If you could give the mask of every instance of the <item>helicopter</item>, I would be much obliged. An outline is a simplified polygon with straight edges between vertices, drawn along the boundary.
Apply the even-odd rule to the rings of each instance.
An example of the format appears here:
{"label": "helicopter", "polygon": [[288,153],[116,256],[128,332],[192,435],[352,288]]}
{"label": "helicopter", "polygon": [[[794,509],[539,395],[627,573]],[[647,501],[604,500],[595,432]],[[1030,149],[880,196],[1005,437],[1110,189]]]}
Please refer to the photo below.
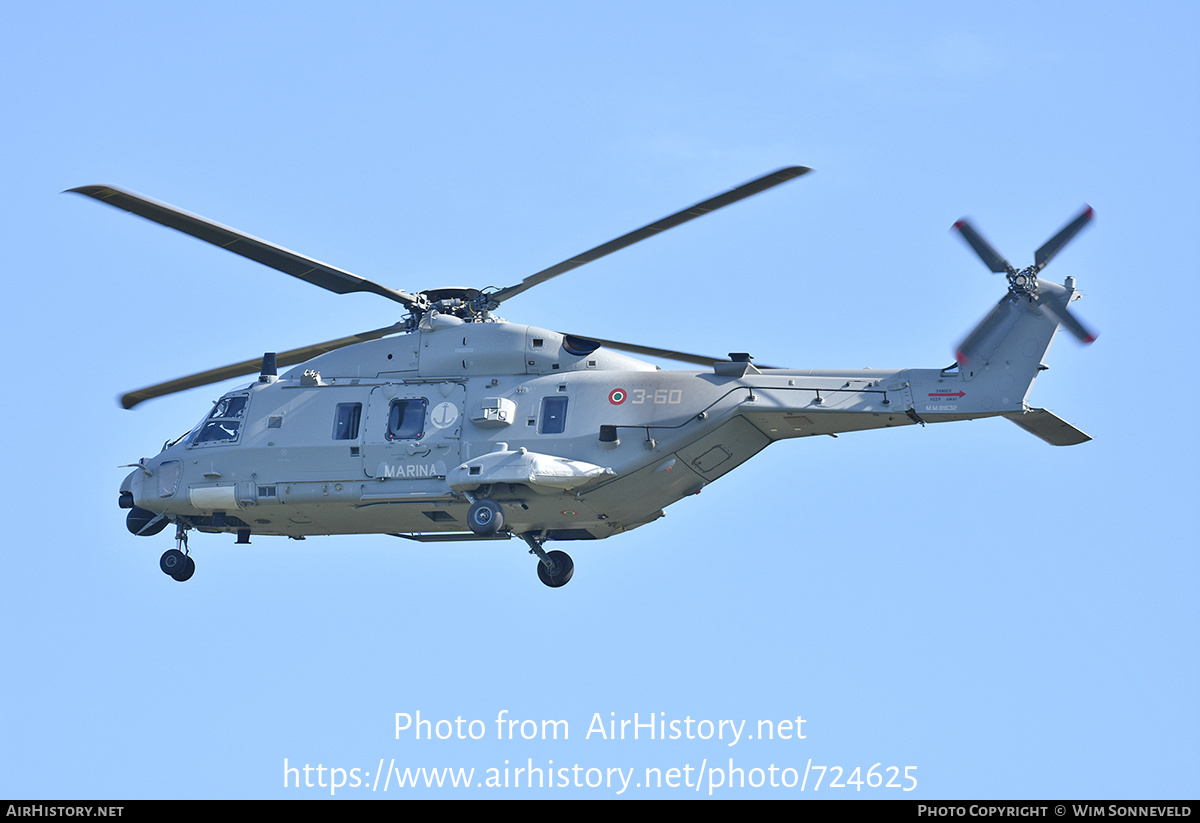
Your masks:
{"label": "helicopter", "polygon": [[[181,583],[195,574],[187,532],[232,534],[244,545],[254,536],[385,534],[420,542],[522,540],[537,559],[537,575],[547,587],[562,587],[574,576],[574,561],[565,551],[545,549],[545,543],[608,538],[662,518],[665,507],[701,490],[778,440],[989,417],[1004,417],[1052,445],[1075,445],[1092,439],[1054,414],[1025,402],[1059,325],[1087,344],[1096,336],[1067,309],[1079,295],[1072,276],[1059,285],[1037,275],[1094,216],[1089,206],[1036,251],[1034,265],[1016,270],[964,219],[953,226],[991,271],[1006,275],[1008,291],[955,350],[955,362],[944,368],[821,370],[761,366],[746,352],[719,358],[566,333],[506,321],[494,313],[502,303],[541,283],[652,236],[807,174],[809,167],[791,165],[705,200],[502,288],[443,287],[413,293],[393,289],[139,194],[102,184],[68,190],[167,226],[338,294],[367,292],[401,304],[406,315],[391,325],[222,367],[129,392],[119,399],[126,410],[153,398],[257,372],[255,381],[226,392],[188,433],[167,441],[157,456],[138,460],[120,485],[118,499],[131,534],[150,537],[175,524],[175,546],[161,555],[160,570]],[[666,371],[633,355],[678,361],[692,368]]]}

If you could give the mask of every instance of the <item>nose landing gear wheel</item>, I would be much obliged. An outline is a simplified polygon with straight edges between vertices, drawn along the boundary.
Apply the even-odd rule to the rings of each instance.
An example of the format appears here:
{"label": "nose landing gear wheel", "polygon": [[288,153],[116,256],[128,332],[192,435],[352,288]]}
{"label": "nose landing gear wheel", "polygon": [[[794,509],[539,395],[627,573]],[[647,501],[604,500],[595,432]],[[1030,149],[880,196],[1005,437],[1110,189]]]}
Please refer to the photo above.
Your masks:
{"label": "nose landing gear wheel", "polygon": [[170,549],[164,553],[160,559],[160,569],[169,576],[178,581],[183,582],[191,578],[195,570],[195,563],[191,557],[176,549]]}
{"label": "nose landing gear wheel", "polygon": [[175,575],[172,575],[175,580],[179,582],[184,582],[188,580],[193,576],[195,569],[195,561],[189,556],[185,556],[185,568]]}

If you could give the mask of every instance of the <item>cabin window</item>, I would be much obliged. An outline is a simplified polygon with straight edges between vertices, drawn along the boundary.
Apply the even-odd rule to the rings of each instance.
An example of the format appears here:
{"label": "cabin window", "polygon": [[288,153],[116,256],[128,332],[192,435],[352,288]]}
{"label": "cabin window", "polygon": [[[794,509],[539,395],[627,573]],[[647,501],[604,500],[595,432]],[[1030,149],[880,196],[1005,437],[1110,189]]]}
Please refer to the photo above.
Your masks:
{"label": "cabin window", "polygon": [[248,401],[248,394],[227,396],[220,399],[201,426],[193,443],[216,443],[236,441]]}
{"label": "cabin window", "polygon": [[561,396],[543,397],[539,426],[539,434],[559,434],[564,432],[568,398]]}
{"label": "cabin window", "polygon": [[420,439],[424,433],[424,429],[427,400],[423,398],[418,399],[404,399],[392,401],[390,409],[387,436],[387,440],[410,439]]}
{"label": "cabin window", "polygon": [[336,408],[334,425],[332,438],[336,440],[357,440],[359,436],[359,428],[362,407],[362,403],[339,403]]}

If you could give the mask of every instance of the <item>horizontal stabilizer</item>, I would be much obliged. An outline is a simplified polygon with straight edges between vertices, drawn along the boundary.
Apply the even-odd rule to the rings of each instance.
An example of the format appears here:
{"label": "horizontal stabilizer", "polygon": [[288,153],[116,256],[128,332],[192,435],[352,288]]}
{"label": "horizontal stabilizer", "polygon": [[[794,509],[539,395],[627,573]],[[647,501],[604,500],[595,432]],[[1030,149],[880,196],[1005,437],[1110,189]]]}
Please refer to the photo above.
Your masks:
{"label": "horizontal stabilizer", "polygon": [[1046,409],[1036,409],[1028,408],[1023,412],[1014,412],[1005,416],[1030,433],[1053,445],[1059,446],[1076,445],[1091,440],[1092,438]]}

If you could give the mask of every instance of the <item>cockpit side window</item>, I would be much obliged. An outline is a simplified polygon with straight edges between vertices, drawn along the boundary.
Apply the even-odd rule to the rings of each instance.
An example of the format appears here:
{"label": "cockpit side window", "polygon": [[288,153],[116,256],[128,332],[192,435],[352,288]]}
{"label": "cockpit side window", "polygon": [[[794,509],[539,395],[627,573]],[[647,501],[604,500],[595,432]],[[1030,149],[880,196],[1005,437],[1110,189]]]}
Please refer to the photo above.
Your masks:
{"label": "cockpit side window", "polygon": [[199,428],[197,435],[192,441],[193,445],[205,443],[227,443],[237,441],[248,401],[248,394],[222,396]]}
{"label": "cockpit side window", "polygon": [[390,407],[388,429],[386,436],[388,440],[409,439],[419,439],[423,437],[427,403],[425,397],[416,399],[398,399],[393,401]]}

